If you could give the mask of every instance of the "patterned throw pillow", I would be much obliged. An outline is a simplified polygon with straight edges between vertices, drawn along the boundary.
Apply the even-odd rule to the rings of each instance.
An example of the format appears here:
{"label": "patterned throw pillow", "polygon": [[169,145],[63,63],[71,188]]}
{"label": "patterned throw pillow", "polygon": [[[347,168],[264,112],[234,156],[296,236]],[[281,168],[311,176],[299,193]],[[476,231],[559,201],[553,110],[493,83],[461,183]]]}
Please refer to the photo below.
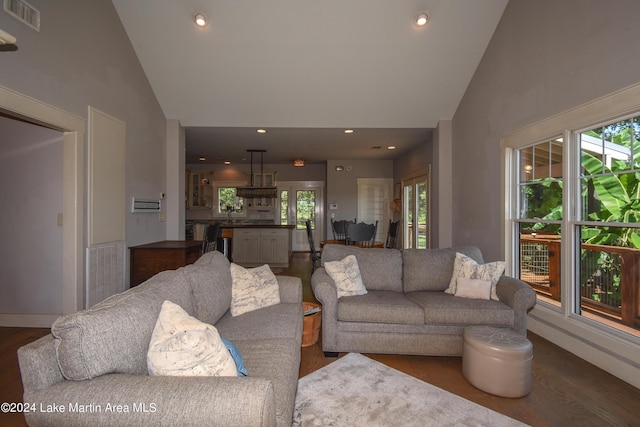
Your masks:
{"label": "patterned throw pillow", "polygon": [[490,281],[491,283],[491,291],[490,296],[492,300],[499,301],[496,291],[496,285],[499,279],[502,275],[505,269],[505,261],[498,261],[485,264],[479,264],[472,259],[460,253],[456,253],[453,272],[448,289],[444,292],[454,295],[456,294],[457,279],[460,277]]}
{"label": "patterned throw pillow", "polygon": [[238,371],[234,359],[221,339],[217,330],[214,326],[202,322],[190,316],[179,306],[169,301],[164,301],[153,331],[147,355],[147,362],[149,375],[167,376],[238,376]]}
{"label": "patterned throw pillow", "polygon": [[259,267],[248,269],[233,263],[232,262],[230,268],[232,279],[232,299],[230,309],[232,316],[237,316],[248,312],[278,304],[280,303],[279,285],[277,279],[267,264]]}
{"label": "patterned throw pillow", "polygon": [[326,271],[336,284],[337,292],[337,297],[358,295],[362,295],[367,293],[366,287],[364,286],[356,258],[353,254],[348,256],[339,261],[324,262],[324,266]]}
{"label": "patterned throw pillow", "polygon": [[456,283],[456,289],[455,296],[464,298],[479,299],[489,300],[491,292],[491,282],[486,280],[476,279],[472,279],[464,277],[458,277]]}

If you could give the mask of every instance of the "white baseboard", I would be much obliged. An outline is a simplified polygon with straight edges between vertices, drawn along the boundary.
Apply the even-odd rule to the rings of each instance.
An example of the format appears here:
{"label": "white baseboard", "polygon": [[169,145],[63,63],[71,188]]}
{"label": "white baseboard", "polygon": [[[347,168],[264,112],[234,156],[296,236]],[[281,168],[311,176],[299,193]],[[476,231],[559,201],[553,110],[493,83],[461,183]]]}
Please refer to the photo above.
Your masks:
{"label": "white baseboard", "polygon": [[18,327],[41,328],[51,328],[53,322],[61,315],[51,314],[0,314],[0,326],[5,327]]}

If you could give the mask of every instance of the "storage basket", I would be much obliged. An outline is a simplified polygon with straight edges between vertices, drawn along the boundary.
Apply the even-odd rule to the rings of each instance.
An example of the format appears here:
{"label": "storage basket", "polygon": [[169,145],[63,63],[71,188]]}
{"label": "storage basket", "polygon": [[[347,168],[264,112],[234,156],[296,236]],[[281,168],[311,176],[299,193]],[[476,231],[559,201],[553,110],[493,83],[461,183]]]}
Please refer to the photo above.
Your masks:
{"label": "storage basket", "polygon": [[[321,311],[304,317],[303,324],[302,347],[308,347],[313,345],[317,343],[319,338],[319,334],[321,325]],[[303,302],[303,310],[305,311],[313,308],[320,307],[320,305],[315,303]]]}

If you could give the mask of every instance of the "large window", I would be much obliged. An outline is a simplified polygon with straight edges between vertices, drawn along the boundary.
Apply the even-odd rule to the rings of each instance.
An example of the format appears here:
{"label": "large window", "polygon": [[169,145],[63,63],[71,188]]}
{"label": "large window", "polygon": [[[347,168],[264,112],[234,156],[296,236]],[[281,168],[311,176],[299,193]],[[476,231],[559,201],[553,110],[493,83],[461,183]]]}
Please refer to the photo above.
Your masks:
{"label": "large window", "polygon": [[538,293],[540,300],[564,310],[568,313],[640,337],[640,111],[630,115],[577,129],[570,129],[541,141],[510,150],[512,170],[511,203],[515,202],[517,207],[511,206],[511,251],[515,258],[516,275],[531,285]]}

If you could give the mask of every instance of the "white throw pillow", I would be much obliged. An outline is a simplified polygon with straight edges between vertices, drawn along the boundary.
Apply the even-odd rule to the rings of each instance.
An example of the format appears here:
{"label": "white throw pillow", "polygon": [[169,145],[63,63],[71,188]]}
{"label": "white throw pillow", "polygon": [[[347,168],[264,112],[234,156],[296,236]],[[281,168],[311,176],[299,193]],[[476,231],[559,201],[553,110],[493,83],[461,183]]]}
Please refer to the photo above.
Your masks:
{"label": "white throw pillow", "polygon": [[232,316],[237,316],[248,312],[278,304],[280,303],[279,285],[276,277],[267,264],[259,267],[247,269],[231,262],[232,290],[232,299],[230,309]]}
{"label": "white throw pillow", "polygon": [[466,277],[458,277],[457,282],[455,296],[458,297],[489,300],[491,292],[491,282],[486,280],[465,278]]}
{"label": "white throw pillow", "polygon": [[491,300],[499,300],[496,291],[496,285],[503,273],[505,268],[505,261],[498,261],[485,264],[480,264],[465,255],[460,253],[456,253],[453,272],[448,289],[444,292],[454,295],[456,294],[457,279],[460,277],[485,280],[491,282]]}
{"label": "white throw pillow", "polygon": [[190,316],[178,305],[169,301],[164,301],[152,335],[147,356],[148,375],[177,376],[237,376],[237,368],[233,358],[225,345],[222,341],[216,328]]}
{"label": "white throw pillow", "polygon": [[337,292],[337,297],[358,295],[362,295],[367,293],[366,287],[364,286],[356,257],[353,255],[349,255],[340,261],[335,261],[325,262],[324,265],[326,271],[336,284]]}

